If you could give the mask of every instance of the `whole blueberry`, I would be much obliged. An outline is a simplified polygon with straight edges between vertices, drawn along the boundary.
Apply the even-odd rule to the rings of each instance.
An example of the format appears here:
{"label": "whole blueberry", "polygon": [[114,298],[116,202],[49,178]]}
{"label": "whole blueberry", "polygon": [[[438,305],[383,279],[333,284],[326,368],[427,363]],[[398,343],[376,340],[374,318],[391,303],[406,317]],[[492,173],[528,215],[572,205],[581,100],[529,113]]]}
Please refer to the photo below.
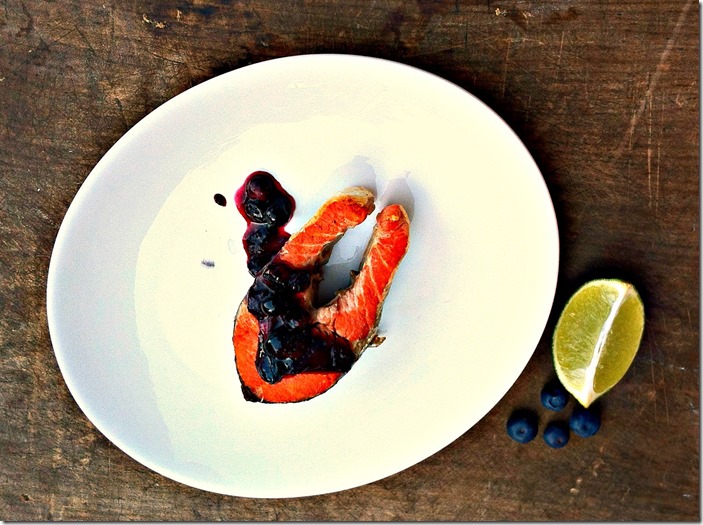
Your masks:
{"label": "whole blueberry", "polygon": [[247,267],[249,272],[252,276],[256,276],[261,270],[270,260],[270,255],[265,253],[264,254],[256,255],[252,254],[249,258],[247,262]]}
{"label": "whole blueberry", "polygon": [[291,217],[293,208],[291,203],[285,196],[281,195],[273,199],[264,212],[261,222],[275,226],[281,226],[287,223]]}
{"label": "whole blueberry", "polygon": [[255,279],[247,294],[247,308],[257,319],[261,320],[275,312],[278,305],[279,299],[273,291],[269,288],[259,279]]}
{"label": "whole blueberry", "polygon": [[561,383],[556,378],[546,383],[542,390],[540,395],[543,406],[548,409],[554,411],[560,411],[565,407],[568,401],[568,393]]}
{"label": "whole blueberry", "polygon": [[282,334],[272,333],[264,340],[264,350],[267,354],[272,355],[279,358],[285,349],[285,337],[282,337]]}
{"label": "whole blueberry", "polygon": [[546,425],[543,436],[545,443],[549,446],[556,449],[564,447],[568,443],[570,435],[569,434],[569,428],[566,422],[562,421],[552,421]]}
{"label": "whole blueberry", "polygon": [[246,216],[250,221],[261,224],[265,222],[265,205],[258,201],[246,197],[243,204],[243,208]]}
{"label": "whole blueberry", "polygon": [[282,379],[285,371],[280,367],[278,362],[273,356],[260,352],[255,363],[258,372],[261,378],[268,383],[272,384],[276,383]]}
{"label": "whole blueberry", "polygon": [[537,434],[538,422],[538,417],[534,412],[524,409],[519,409],[512,413],[507,422],[506,428],[508,436],[519,443],[527,443],[534,439]]}
{"label": "whole blueberry", "polygon": [[276,237],[276,234],[269,226],[253,223],[248,226],[243,237],[243,242],[247,255],[260,255],[266,252],[268,247]]}
{"label": "whole blueberry", "polygon": [[601,424],[600,410],[597,406],[586,408],[579,404],[574,409],[569,421],[569,425],[572,431],[577,435],[584,438],[593,436],[599,431]]}
{"label": "whole blueberry", "polygon": [[246,193],[247,197],[257,200],[266,200],[275,188],[270,174],[266,172],[255,172],[250,177],[246,187]]}

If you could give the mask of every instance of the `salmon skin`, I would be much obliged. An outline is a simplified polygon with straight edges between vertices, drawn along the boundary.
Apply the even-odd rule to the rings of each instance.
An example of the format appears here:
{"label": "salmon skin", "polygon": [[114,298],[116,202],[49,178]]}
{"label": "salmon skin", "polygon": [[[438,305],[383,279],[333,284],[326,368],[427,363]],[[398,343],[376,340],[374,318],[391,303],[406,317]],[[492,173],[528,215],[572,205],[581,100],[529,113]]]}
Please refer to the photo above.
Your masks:
{"label": "salmon skin", "polygon": [[363,187],[352,187],[330,198],[300,230],[292,235],[255,277],[254,283],[237,310],[233,333],[235,361],[245,399],[256,402],[285,403],[305,401],[323,393],[333,386],[353,365],[367,347],[380,342],[377,331],[383,305],[398,267],[407,251],[409,243],[409,218],[402,206],[395,204],[386,207],[376,216],[376,223],[358,272],[354,274],[351,285],[337,294],[328,304],[317,307],[315,301],[323,267],[329,259],[333,246],[347,230],[361,224],[374,210],[373,194]]}

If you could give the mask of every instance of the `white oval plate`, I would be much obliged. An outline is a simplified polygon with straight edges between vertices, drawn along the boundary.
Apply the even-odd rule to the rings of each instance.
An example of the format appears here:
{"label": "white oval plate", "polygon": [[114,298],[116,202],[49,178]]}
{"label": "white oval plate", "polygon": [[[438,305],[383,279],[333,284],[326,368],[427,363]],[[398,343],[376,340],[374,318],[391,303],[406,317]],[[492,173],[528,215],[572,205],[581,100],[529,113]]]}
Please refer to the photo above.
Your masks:
{"label": "white oval plate", "polygon": [[[466,432],[502,398],[527,364],[543,332],[554,297],[558,268],[558,233],[553,207],[540,172],[523,144],[500,118],[471,94],[438,77],[401,64],[358,56],[310,55],[272,60],[233,71],[198,85],[157,108],[121,138],[98,163],[77,194],[60,229],[51,260],[47,288],[49,328],[59,366],[78,405],[101,432],[131,457],[171,479],[206,490],[245,497],[294,497],[338,491],[372,482],[400,471],[432,455]],[[411,216],[411,246],[387,298],[380,327],[385,343],[366,352],[355,366],[332,390],[310,401],[283,406],[244,402],[234,365],[231,337],[234,312],[251,283],[241,245],[244,223],[231,200],[234,192],[252,170],[270,170],[298,202],[289,231],[296,231],[332,193],[352,185],[366,185],[378,195],[377,209],[395,200],[407,206]],[[336,246],[327,282],[336,283],[358,261],[371,227],[370,219]],[[228,206],[217,206],[212,196],[225,194]]]}

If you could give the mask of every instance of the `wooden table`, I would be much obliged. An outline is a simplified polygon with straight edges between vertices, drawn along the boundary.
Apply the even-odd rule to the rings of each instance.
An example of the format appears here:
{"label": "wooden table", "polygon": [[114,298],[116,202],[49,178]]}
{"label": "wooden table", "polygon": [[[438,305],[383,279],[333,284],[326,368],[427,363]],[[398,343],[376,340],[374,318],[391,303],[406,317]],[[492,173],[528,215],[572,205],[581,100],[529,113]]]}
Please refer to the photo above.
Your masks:
{"label": "wooden table", "polygon": [[[0,7],[0,339],[2,351],[0,446],[0,520],[380,520],[700,520],[699,479],[699,11],[694,0],[548,1],[504,0],[342,0],[42,1],[5,0]],[[288,500],[257,500],[206,493],[171,481],[134,462],[99,433],[76,406],[59,371],[48,334],[45,300],[47,270],[55,236],[69,204],[94,165],[118,138],[157,106],[192,86],[226,71],[276,57],[321,51],[386,57],[436,73],[474,93],[508,122],[534,155],[551,193],[559,221],[562,258],[554,311],[532,360],[513,388],[483,420],[445,449],[413,467],[375,483],[339,493]],[[570,294],[587,279],[603,276],[627,278],[637,286],[647,307],[647,325],[640,351],[625,379],[604,399],[604,426],[597,436],[556,451],[536,442],[522,447],[507,439],[504,422],[516,406],[537,406],[540,387],[552,373],[549,345],[557,314]]]}

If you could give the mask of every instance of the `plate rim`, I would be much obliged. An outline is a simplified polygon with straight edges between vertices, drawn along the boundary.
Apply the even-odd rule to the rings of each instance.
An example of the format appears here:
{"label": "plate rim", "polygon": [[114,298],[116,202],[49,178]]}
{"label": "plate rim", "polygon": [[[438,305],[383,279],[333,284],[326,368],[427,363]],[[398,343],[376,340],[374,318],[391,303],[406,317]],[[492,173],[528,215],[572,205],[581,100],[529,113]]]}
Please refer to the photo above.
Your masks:
{"label": "plate rim", "polygon": [[[425,75],[461,91],[462,95],[467,96],[498,120],[507,132],[511,134],[516,144],[521,146],[533,165],[533,169],[539,174],[552,216],[551,225],[554,230],[554,272],[552,289],[547,293],[551,310],[555,298],[560,264],[559,228],[553,201],[543,175],[533,156],[512,127],[491,107],[468,90],[436,74],[414,66],[384,58],[352,54],[328,53],[312,53],[271,58],[217,75],[181,92],[157,107],[134,124],[113,143],[92,168],[76,192],[68,207],[57,232],[51,254],[46,281],[46,297],[47,319],[52,350],[67,388],[85,416],[107,439],[135,461],[162,475],[179,483],[207,491],[235,496],[263,498],[295,498],[337,492],[372,483],[400,472],[427,459],[455,441],[485,417],[500,401],[510,389],[509,387],[496,402],[474,422],[457,435],[448,437],[444,442],[435,446],[434,450],[420,458],[411,460],[406,466],[357,484],[331,487],[329,491],[286,494],[260,494],[250,495],[223,491],[191,483],[184,477],[132,450],[130,446],[95,422],[88,400],[84,399],[67,363],[57,318],[57,314],[60,309],[56,288],[56,280],[69,231],[80,213],[90,189],[103,177],[108,176],[109,170],[104,170],[119,153],[120,146],[142,127],[144,122],[156,121],[175,104],[174,100],[185,104],[187,92],[192,97],[218,82],[224,82],[248,68],[274,67],[281,62],[320,60],[346,60],[377,63],[382,67],[388,66],[399,68],[409,73]],[[518,379],[536,351],[536,346],[529,353],[517,376]],[[540,332],[544,333],[550,314],[547,310]]]}

